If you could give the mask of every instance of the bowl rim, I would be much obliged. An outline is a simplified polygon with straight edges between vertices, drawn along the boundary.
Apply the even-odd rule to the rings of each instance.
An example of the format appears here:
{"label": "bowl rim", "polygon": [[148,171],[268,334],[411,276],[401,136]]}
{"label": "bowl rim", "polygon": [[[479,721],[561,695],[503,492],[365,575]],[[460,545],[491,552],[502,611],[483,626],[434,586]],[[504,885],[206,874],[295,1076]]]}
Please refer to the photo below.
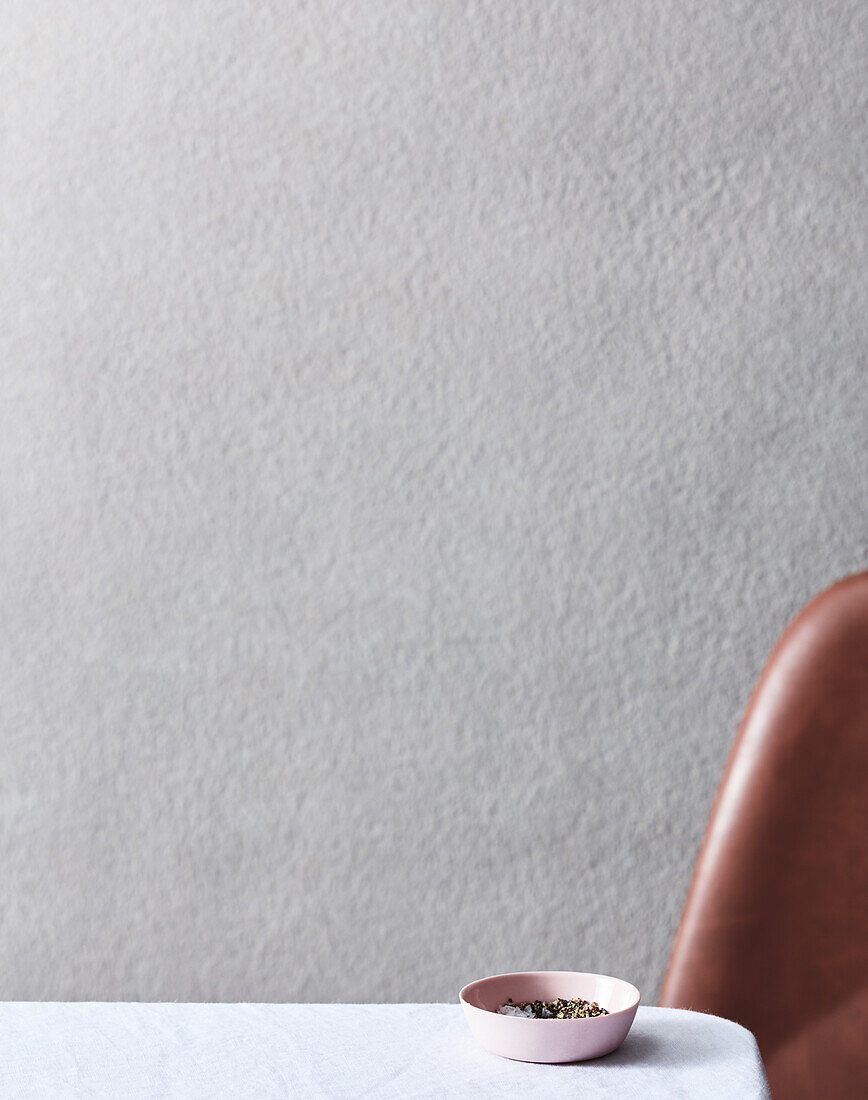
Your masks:
{"label": "bowl rim", "polygon": [[[502,1018],[526,1023],[579,1024],[590,1024],[595,1021],[611,1020],[629,1012],[635,1012],[641,1000],[641,994],[637,987],[624,979],[615,976],[591,972],[567,971],[517,971],[488,975],[469,982],[459,992],[459,1000],[463,1007]],[[531,1017],[527,1017],[502,1015],[494,1010],[482,1008],[469,1002],[465,996],[470,988],[493,979],[543,974],[550,975],[566,975],[586,977],[603,978],[620,983],[634,994],[630,1003],[623,1008],[615,1011],[608,1011],[603,1016],[559,1019],[555,1017],[541,1020]]]}

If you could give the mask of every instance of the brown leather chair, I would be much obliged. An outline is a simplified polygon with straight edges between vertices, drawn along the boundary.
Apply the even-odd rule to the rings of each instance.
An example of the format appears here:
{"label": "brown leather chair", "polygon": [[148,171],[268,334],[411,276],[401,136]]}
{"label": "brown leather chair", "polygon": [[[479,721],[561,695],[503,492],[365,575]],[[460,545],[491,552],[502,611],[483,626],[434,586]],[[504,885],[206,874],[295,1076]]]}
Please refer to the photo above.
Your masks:
{"label": "brown leather chair", "polygon": [[749,702],[715,800],[663,984],[659,1004],[706,1011],[738,1021],[756,1034],[775,1100],[868,1096],[868,572],[845,578],[816,596],[786,629],[772,653]]}

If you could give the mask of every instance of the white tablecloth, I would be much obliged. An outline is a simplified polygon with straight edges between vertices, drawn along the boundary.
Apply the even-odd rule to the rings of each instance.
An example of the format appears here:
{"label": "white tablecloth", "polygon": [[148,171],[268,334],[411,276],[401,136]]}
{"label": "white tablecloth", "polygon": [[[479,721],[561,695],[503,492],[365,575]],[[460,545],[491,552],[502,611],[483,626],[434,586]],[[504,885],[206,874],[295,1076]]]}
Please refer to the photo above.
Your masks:
{"label": "white tablecloth", "polygon": [[303,1097],[498,1097],[523,1095],[628,1098],[769,1098],[764,1071],[753,1035],[737,1025],[715,1017],[676,1010],[641,1006],[629,1037],[618,1051],[594,1062],[547,1066],[509,1061],[487,1053],[472,1039],[459,1005],[328,1005],[64,1003],[0,1003],[0,1096],[21,1098],[108,1097],[244,1098]]}

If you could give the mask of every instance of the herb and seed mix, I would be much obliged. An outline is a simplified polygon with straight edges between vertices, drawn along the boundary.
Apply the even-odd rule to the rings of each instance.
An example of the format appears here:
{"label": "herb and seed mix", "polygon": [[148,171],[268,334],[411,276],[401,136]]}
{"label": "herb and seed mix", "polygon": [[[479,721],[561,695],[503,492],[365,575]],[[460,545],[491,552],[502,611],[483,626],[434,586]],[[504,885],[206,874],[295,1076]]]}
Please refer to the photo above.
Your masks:
{"label": "herb and seed mix", "polygon": [[507,1002],[499,1007],[498,1012],[504,1015],[540,1019],[572,1019],[596,1017],[608,1014],[608,1011],[595,1002],[589,1002],[580,998],[565,1000],[560,998],[550,1001],[521,1002],[516,1004],[510,997]]}

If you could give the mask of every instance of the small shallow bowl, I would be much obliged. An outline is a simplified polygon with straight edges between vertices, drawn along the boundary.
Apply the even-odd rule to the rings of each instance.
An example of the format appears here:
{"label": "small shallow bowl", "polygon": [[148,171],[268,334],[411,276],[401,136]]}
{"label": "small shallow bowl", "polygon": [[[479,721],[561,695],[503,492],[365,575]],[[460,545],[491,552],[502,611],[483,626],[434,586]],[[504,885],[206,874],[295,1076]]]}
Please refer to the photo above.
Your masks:
{"label": "small shallow bowl", "polygon": [[[617,978],[589,973],[553,971],[512,973],[492,976],[472,982],[461,990],[459,998],[472,1033],[485,1049],[507,1058],[537,1063],[559,1063],[591,1059],[610,1053],[620,1045],[630,1030],[640,1001],[639,991],[632,984]],[[511,997],[516,1002],[580,998],[597,1003],[608,1011],[607,1015],[582,1019],[535,1019],[502,1015],[496,1010]]]}

